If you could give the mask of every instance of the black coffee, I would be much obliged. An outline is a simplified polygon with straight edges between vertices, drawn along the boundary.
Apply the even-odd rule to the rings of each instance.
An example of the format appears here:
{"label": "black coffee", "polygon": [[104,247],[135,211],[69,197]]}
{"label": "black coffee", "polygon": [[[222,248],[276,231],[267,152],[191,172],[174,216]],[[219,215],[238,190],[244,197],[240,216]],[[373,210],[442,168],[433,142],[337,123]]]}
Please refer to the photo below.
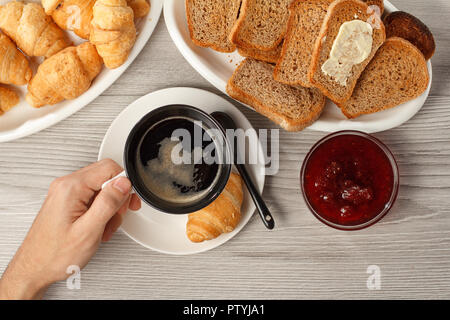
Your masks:
{"label": "black coffee", "polygon": [[137,168],[140,168],[140,175],[147,189],[160,198],[172,202],[188,202],[200,199],[215,181],[220,170],[220,166],[215,159],[217,150],[213,141],[200,123],[196,123],[186,118],[173,118],[156,123],[144,136],[140,144]]}

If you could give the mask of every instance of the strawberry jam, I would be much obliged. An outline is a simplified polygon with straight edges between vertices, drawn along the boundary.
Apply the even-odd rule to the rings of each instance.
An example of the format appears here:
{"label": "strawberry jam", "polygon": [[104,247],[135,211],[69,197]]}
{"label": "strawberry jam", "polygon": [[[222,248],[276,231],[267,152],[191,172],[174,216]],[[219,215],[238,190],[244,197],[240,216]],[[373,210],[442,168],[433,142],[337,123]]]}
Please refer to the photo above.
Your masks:
{"label": "strawberry jam", "polygon": [[303,191],[310,209],[317,215],[320,220],[332,226],[343,229],[357,229],[365,227],[379,220],[390,209],[397,194],[398,182],[398,173],[394,158],[388,149],[376,139],[366,134],[354,131],[347,131],[330,135],[318,143],[309,153],[302,168],[302,183]]}

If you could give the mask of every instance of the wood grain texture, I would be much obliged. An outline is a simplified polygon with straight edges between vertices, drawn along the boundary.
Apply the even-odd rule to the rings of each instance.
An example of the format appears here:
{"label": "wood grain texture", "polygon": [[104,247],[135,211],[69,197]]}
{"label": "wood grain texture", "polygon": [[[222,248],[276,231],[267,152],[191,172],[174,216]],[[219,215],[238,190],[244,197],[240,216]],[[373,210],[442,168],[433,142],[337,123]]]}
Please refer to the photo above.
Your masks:
{"label": "wood grain texture", "polygon": [[[276,231],[266,231],[256,214],[240,234],[224,245],[207,253],[183,257],[163,255],[143,248],[121,233],[116,234],[111,242],[101,247],[98,253],[83,272],[81,290],[68,290],[63,282],[49,288],[46,299],[214,299],[249,298],[299,299],[322,298],[326,299],[383,298],[450,298],[450,50],[450,26],[444,18],[450,16],[450,3],[446,0],[393,0],[396,6],[418,16],[428,25],[436,37],[437,52],[433,60],[434,79],[430,97],[420,113],[401,127],[375,135],[390,146],[397,158],[401,174],[401,185],[399,198],[394,208],[382,222],[366,230],[346,233],[323,226],[307,211],[299,187],[299,170],[307,151],[324,133],[309,131],[298,133],[280,132],[280,170],[277,175],[267,177],[264,196],[276,219]],[[120,111],[137,98],[149,92],[168,87],[181,86],[199,87],[218,93],[210,84],[194,71],[179,53],[170,38],[162,19],[153,36],[144,50],[123,76],[100,97],[88,106],[68,119],[42,132],[15,142],[0,144],[0,274],[4,270],[27,231],[46,194],[48,186],[55,177],[67,174],[96,160],[99,147],[107,128]],[[381,291],[371,291],[366,288],[367,267],[373,264],[381,268]],[[236,103],[256,128],[276,128],[268,120]]]}

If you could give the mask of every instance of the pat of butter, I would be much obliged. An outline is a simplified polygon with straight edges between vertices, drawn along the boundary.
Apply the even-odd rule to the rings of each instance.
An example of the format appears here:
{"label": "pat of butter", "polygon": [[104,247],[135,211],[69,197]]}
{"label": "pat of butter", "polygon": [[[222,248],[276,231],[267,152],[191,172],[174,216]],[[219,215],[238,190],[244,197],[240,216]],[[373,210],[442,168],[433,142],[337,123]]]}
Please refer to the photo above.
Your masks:
{"label": "pat of butter", "polygon": [[347,81],[351,74],[353,66],[361,63],[367,59],[372,51],[373,36],[373,28],[369,23],[359,20],[355,20],[343,23],[333,44],[329,59],[321,67],[323,73],[333,78],[338,83],[343,86],[347,86]]}

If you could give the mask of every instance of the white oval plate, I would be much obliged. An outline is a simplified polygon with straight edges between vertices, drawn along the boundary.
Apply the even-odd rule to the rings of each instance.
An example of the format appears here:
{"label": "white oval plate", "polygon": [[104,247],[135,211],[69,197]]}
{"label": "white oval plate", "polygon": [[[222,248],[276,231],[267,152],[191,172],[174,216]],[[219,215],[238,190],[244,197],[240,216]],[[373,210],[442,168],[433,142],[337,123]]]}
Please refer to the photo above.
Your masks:
{"label": "white oval plate", "polygon": [[[201,243],[192,243],[187,237],[185,232],[187,219],[187,215],[172,215],[163,213],[143,203],[141,209],[137,212],[129,212],[125,215],[121,230],[131,238],[143,246],[163,253],[179,255],[184,255],[198,253],[210,250],[226,242],[236,235],[247,223],[255,211],[255,206],[246,188],[244,186],[244,200],[241,210],[242,217],[240,223],[231,233],[223,234],[215,239]],[[191,88],[170,88],[151,93],[139,99],[122,111],[109,128],[105,136],[100,149],[98,159],[111,158],[123,167],[123,155],[125,143],[130,131],[141,118],[154,109],[162,106],[174,104],[185,104],[197,107],[208,113],[216,111],[222,111],[228,113],[235,121],[238,127],[247,130],[252,128],[251,124],[237,108],[221,97],[207,91]],[[259,160],[257,164],[251,165],[247,164],[246,166],[258,189],[262,194],[265,178],[265,165]],[[264,154],[260,141],[258,147],[258,159],[264,159]],[[260,227],[264,228],[262,222]]]}
{"label": "white oval plate", "polygon": [[[31,108],[24,99],[27,91],[26,86],[19,87],[13,86],[20,94],[21,102],[10,111],[0,117],[0,142],[12,141],[35,133],[47,128],[63,120],[84,107],[95,99],[117,80],[130,65],[144,47],[152,34],[159,20],[162,10],[164,0],[151,0],[151,10],[149,15],[137,21],[136,26],[138,34],[136,42],[131,52],[127,61],[120,67],[111,71],[105,67],[93,82],[89,90],[75,100],[64,101],[53,106],[46,106],[39,109]],[[77,45],[85,40],[78,37],[72,32],[67,32],[71,40]],[[37,60],[33,59],[31,62],[33,68],[37,69]],[[8,0],[0,0],[0,6],[10,1]]]}
{"label": "white oval plate", "polygon": [[[207,80],[218,89],[226,94],[226,85],[238,63],[243,59],[237,52],[231,53],[221,53],[194,45],[190,38],[186,20],[185,7],[185,1],[177,0],[166,0],[164,4],[164,11],[165,21],[171,37],[178,49],[188,62]],[[409,120],[420,110],[428,96],[431,86],[432,67],[431,62],[428,62],[428,68],[430,75],[430,81],[426,92],[416,99],[391,109],[369,115],[365,115],[352,120],[347,119],[336,105],[329,100],[320,119],[308,128],[319,131],[332,132],[343,130],[358,130],[370,133],[378,132],[390,129],[398,126]],[[385,9],[388,13],[397,10],[389,1],[385,1]]]}

